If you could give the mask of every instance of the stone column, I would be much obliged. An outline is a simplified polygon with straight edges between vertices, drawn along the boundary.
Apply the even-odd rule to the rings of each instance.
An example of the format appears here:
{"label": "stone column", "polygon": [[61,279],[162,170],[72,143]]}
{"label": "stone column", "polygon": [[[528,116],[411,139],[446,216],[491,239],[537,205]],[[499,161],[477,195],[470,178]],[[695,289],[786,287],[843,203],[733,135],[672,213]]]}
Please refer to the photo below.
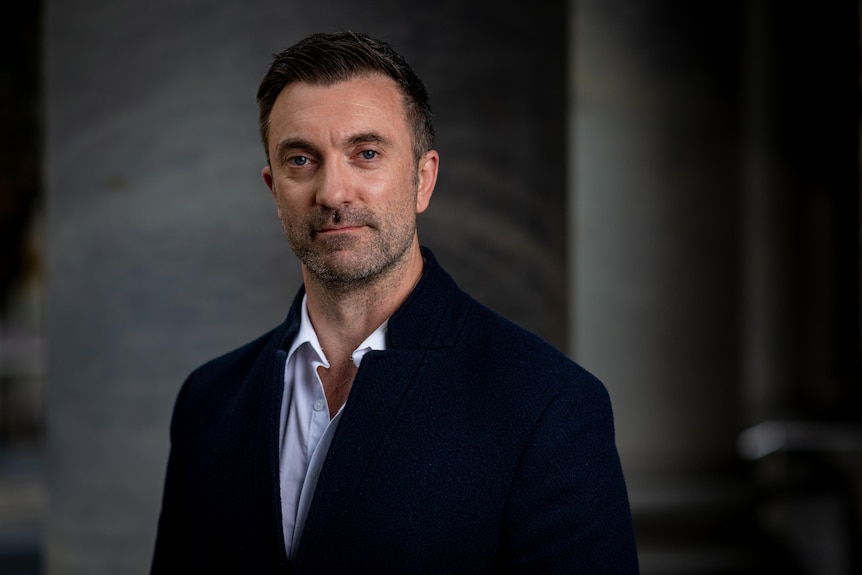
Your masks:
{"label": "stone column", "polygon": [[145,573],[151,556],[168,444],[167,428],[173,399],[186,374],[197,364],[277,324],[285,314],[299,277],[259,176],[263,160],[255,125],[254,90],[276,40],[257,33],[263,21],[245,4],[194,2],[47,2],[46,36],[46,179],[48,202],[49,291],[47,303],[49,323],[48,403],[50,506],[45,545],[47,573]]}
{"label": "stone column", "polygon": [[730,537],[716,538],[713,533],[743,533],[741,518],[746,511],[742,484],[731,471],[738,464],[734,443],[740,428],[739,405],[739,166],[736,71],[738,14],[698,3],[580,0],[572,3],[569,241],[569,274],[572,292],[570,350],[574,358],[594,371],[608,386],[614,404],[618,446],[629,488],[643,573],[700,572],[717,561],[732,573],[741,554]]}
{"label": "stone column", "polygon": [[856,454],[845,446],[859,434],[833,433],[831,426],[806,425],[795,441],[810,458],[789,456],[774,463],[780,479],[760,483],[760,499],[735,450],[736,438],[747,426],[767,418],[858,421],[859,371],[858,5],[846,2],[819,8],[779,2],[705,4],[664,1],[644,3],[580,0],[572,3],[569,242],[569,270],[573,300],[570,317],[571,353],[605,380],[614,401],[619,447],[629,483],[644,573],[758,570],[758,564],[782,571],[781,561],[798,566],[807,555],[824,564],[846,561],[856,533],[835,509],[849,509],[859,494],[858,456],[849,474],[827,456],[830,451]]}
{"label": "stone column", "polygon": [[802,5],[772,2],[746,4],[746,56],[742,70],[745,78],[744,117],[743,207],[745,345],[743,363],[746,419],[750,422],[786,417],[858,419],[858,403],[862,395],[860,383],[860,307],[859,165],[859,38],[858,5],[848,2],[825,6],[813,11]]}
{"label": "stone column", "polygon": [[729,462],[737,428],[738,383],[738,201],[739,153],[736,147],[735,60],[738,49],[734,39],[735,14],[712,15],[702,6],[667,2],[643,4],[583,0],[574,3],[572,71],[570,242],[570,271],[573,292],[571,353],[597,372],[610,389],[615,405],[619,447],[627,470],[683,471]]}

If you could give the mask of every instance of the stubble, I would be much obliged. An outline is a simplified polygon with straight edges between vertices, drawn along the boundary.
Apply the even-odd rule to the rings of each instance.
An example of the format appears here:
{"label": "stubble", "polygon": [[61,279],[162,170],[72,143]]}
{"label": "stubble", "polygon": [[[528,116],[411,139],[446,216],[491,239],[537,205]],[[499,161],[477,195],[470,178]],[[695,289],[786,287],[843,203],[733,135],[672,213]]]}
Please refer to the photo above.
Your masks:
{"label": "stubble", "polygon": [[[319,208],[301,222],[296,222],[285,219],[282,223],[291,248],[310,274],[329,289],[338,292],[349,291],[378,281],[397,268],[404,260],[411,247],[416,230],[415,214],[404,205],[404,210],[379,216],[369,209],[361,206],[346,205],[338,209]],[[361,227],[361,232],[356,233],[328,235],[320,232],[333,225],[347,227],[356,226]]]}

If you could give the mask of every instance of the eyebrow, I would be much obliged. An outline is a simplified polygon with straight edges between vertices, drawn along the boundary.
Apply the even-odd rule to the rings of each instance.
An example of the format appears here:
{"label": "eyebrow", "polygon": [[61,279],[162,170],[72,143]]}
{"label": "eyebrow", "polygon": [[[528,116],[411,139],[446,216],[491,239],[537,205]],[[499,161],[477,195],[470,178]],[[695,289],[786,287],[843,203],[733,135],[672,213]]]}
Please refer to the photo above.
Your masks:
{"label": "eyebrow", "polygon": [[293,150],[299,150],[314,151],[315,147],[309,141],[302,138],[290,138],[283,140],[276,145],[275,155],[280,161],[286,153]]}
{"label": "eyebrow", "polygon": [[389,147],[393,145],[390,139],[375,131],[368,131],[355,134],[346,139],[346,143],[351,146],[354,145],[366,143],[375,143],[387,147]]}

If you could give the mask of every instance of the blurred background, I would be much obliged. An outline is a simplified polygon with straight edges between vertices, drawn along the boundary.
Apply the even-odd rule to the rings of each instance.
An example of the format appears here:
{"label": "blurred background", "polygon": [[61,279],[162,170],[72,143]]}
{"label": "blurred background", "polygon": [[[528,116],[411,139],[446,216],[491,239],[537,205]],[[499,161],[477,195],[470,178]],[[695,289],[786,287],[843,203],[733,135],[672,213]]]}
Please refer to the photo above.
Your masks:
{"label": "blurred background", "polygon": [[238,346],[282,321],[301,278],[259,174],[265,158],[257,135],[254,94],[272,54],[312,32],[348,29],[367,32],[393,43],[428,84],[436,119],[442,173],[430,209],[420,220],[420,236],[463,287],[491,307],[549,340],[605,381],[614,402],[618,446],[627,476],[644,574],[862,574],[862,379],[860,375],[860,14],[858,2],[558,0],[531,3],[449,0],[433,3],[323,0],[309,5],[274,0],[44,0],[9,5],[0,26],[0,574],[142,574],[148,571],[159,509],[172,402],[185,376],[202,361]]}

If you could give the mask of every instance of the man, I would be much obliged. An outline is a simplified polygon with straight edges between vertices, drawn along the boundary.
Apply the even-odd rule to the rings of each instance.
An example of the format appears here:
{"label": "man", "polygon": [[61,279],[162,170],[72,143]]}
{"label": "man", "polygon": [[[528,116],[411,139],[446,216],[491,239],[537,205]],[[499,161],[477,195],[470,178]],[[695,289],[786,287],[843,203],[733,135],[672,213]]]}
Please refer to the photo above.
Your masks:
{"label": "man", "polygon": [[417,239],[416,216],[428,207],[439,168],[426,89],[406,63],[388,45],[360,34],[313,35],[278,55],[259,88],[260,126],[268,161],[263,173],[290,244],[301,263],[304,282],[284,323],[262,337],[195,370],[178,393],[171,429],[172,444],[152,573],[634,573],[638,570],[629,506],[614,439],[608,394],[595,378],[542,341],[491,312],[462,292]]}

